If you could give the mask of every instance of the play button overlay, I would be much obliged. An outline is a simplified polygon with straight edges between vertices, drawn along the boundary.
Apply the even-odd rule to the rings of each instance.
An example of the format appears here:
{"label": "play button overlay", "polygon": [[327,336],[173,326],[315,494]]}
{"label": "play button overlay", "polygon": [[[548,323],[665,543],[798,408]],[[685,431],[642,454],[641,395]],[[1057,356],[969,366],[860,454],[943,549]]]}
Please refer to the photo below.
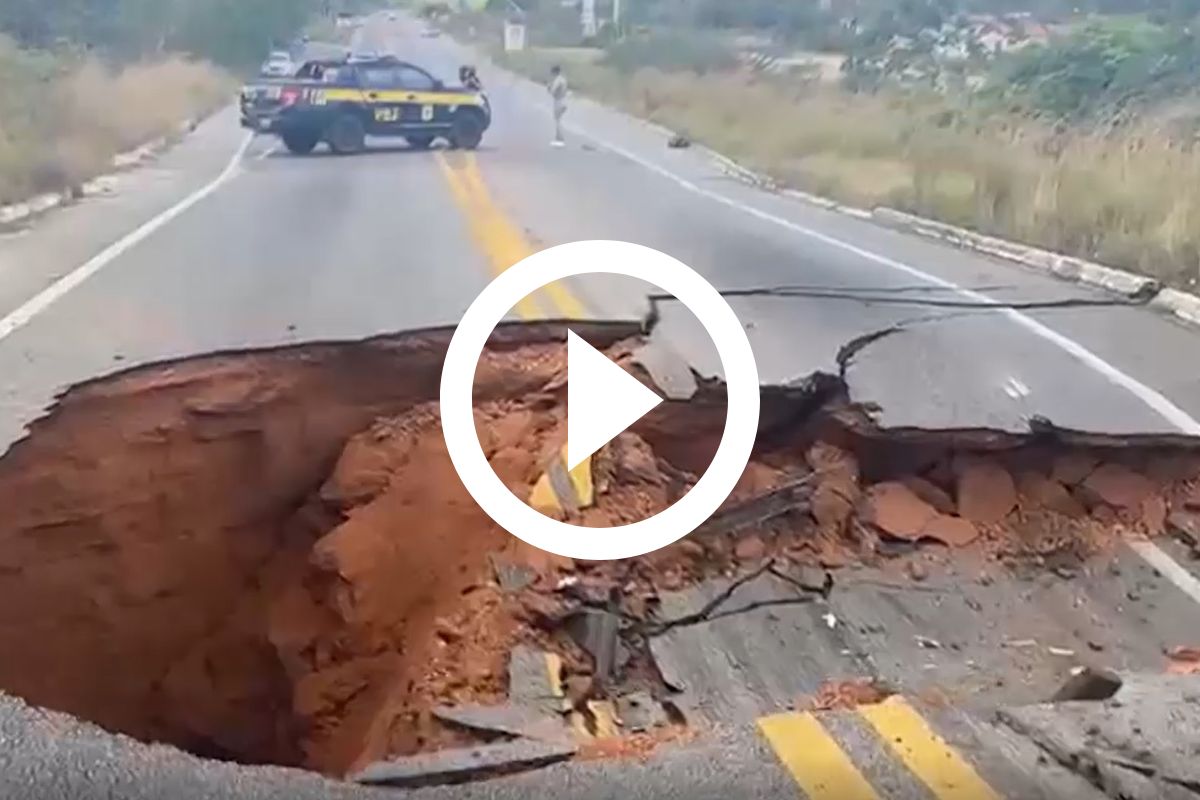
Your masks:
{"label": "play button overlay", "polygon": [[[530,256],[501,273],[474,300],[457,327],[446,354],[440,389],[440,415],[448,454],[464,486],[485,513],[505,529],[528,544],[561,556],[586,560],[611,560],[638,556],[664,547],[693,531],[716,511],[735,487],[749,459],[757,434],[760,398],[757,366],[742,324],[723,297],[700,275],[671,256],[641,245],[616,241],[582,241],[550,248]],[[473,404],[474,377],[478,361],[493,329],[520,300],[546,285],[573,275],[607,272],[648,281],[672,295],[692,312],[707,331],[720,357],[726,382],[727,414],[725,429],[708,470],[680,500],[654,516],[627,525],[605,528],[579,527],[544,515],[516,497],[492,470],[476,435]],[[574,333],[568,331],[567,468],[574,467],[661,403],[663,399]]]}
{"label": "play button overlay", "polygon": [[568,331],[567,469],[571,470],[660,404],[663,399],[572,331]]}

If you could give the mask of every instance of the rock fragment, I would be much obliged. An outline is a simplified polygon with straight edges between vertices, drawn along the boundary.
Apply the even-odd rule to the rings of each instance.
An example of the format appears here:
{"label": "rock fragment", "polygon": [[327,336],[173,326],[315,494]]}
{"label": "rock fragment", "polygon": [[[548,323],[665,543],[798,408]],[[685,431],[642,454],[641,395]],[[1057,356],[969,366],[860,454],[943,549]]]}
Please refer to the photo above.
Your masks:
{"label": "rock fragment", "polygon": [[967,462],[959,472],[957,483],[957,508],[959,516],[976,523],[991,524],[998,523],[1013,510],[1017,502],[1016,487],[1010,474],[1001,466],[991,461],[980,460]]}
{"label": "rock fragment", "polygon": [[883,482],[870,487],[864,499],[863,517],[890,536],[911,541],[920,538],[927,525],[938,516],[937,511],[901,482]]}

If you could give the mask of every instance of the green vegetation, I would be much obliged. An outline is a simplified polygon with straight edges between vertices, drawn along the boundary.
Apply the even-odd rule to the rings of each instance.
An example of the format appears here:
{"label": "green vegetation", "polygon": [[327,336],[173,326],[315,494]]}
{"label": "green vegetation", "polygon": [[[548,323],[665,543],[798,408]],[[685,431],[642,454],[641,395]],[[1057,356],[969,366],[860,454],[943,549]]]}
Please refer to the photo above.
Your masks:
{"label": "green vegetation", "polygon": [[311,19],[326,10],[343,7],[324,0],[6,0],[0,4],[0,28],[24,48],[98,52],[108,59],[133,60],[168,53],[182,53],[240,69],[257,64],[273,43],[289,41]]}
{"label": "green vegetation", "polygon": [[0,74],[5,84],[0,96],[0,202],[12,202],[37,192],[66,189],[109,167],[114,154],[156,138],[174,135],[183,121],[204,115],[232,99],[234,84],[226,69],[245,71],[257,66],[272,47],[286,46],[303,30],[316,37],[336,31],[331,20],[336,12],[361,13],[388,4],[387,0],[0,0]]}
{"label": "green vegetation", "polygon": [[1200,154],[1160,134],[1142,129],[1109,135],[1041,123],[1026,116],[998,113],[994,107],[954,107],[934,92],[851,93],[832,86],[807,85],[743,70],[703,74],[646,67],[629,74],[598,60],[573,60],[534,51],[504,58],[509,67],[544,80],[551,60],[562,64],[576,90],[668,126],[786,184],[862,206],[888,205],[989,233],[1140,271],[1179,286],[1194,285],[1200,256]]}
{"label": "green vegetation", "polygon": [[[888,205],[984,232],[1151,274],[1177,286],[1194,287],[1200,279],[1200,149],[1200,0],[1046,0],[1032,16],[1018,0],[843,0],[830,4],[774,0],[645,0],[627,4],[622,36],[580,59],[537,49],[544,6],[561,6],[556,0],[532,0],[528,19],[534,51],[505,57],[510,67],[543,80],[551,61],[564,65],[574,89],[666,125],[786,184],[862,206]],[[771,60],[800,54],[828,52],[842,64],[840,78],[802,67],[770,68]],[[566,20],[558,44],[579,44],[578,20]],[[496,28],[476,16],[468,27],[497,42]]]}
{"label": "green vegetation", "polygon": [[1049,46],[1029,48],[1002,62],[992,77],[991,92],[1019,105],[1040,113],[1062,117],[1112,116],[1135,106],[1144,109],[1150,104],[1193,92],[1200,69],[1200,37],[1189,28],[1170,29],[1141,19],[1114,21],[1094,21]]}
{"label": "green vegetation", "polygon": [[34,192],[67,188],[108,167],[114,154],[154,138],[174,134],[184,120],[202,115],[232,98],[232,80],[212,63],[240,70],[257,65],[271,46],[288,42],[322,12],[371,6],[370,0],[104,0],[3,0],[0,4],[0,71],[5,87],[0,96],[0,202],[14,201]]}
{"label": "green vegetation", "polygon": [[737,64],[734,52],[723,42],[715,36],[673,34],[666,32],[654,35],[630,37],[610,45],[605,50],[604,63],[622,73],[631,73],[644,68],[653,68],[669,71],[686,71],[698,74],[733,69]]}
{"label": "green vegetation", "polygon": [[0,203],[16,201],[41,191],[59,190],[74,186],[109,167],[113,155],[158,137],[175,135],[184,120],[202,115],[228,100],[232,87],[229,77],[210,65],[170,56],[115,68],[93,59],[67,59],[18,48],[9,40],[0,36],[0,75],[4,75],[5,91],[0,94]]}

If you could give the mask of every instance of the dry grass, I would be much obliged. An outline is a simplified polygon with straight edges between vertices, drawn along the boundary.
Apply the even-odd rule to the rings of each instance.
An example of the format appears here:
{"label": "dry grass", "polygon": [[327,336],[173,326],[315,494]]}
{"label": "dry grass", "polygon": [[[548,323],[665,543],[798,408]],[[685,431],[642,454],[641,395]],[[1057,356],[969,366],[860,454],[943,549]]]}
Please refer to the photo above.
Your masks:
{"label": "dry grass", "polygon": [[[776,80],[742,74],[699,75],[642,70],[628,78],[600,65],[563,62],[574,88],[682,132],[782,182],[862,206],[888,205],[1002,236],[1145,273],[1178,286],[1195,286],[1200,268],[1200,152],[1151,130],[1101,136],[1085,131],[1053,131],[1022,118],[955,111],[936,98],[853,95],[826,86],[788,86]],[[535,52],[508,61],[516,68],[542,77],[548,64]]]}
{"label": "dry grass", "polygon": [[0,63],[13,75],[16,88],[4,98],[0,116],[0,202],[11,202],[38,192],[68,188],[110,167],[112,156],[153,139],[177,135],[181,121],[204,115],[230,99],[231,85],[227,75],[209,65],[175,58],[149,63],[135,64],[114,72],[93,61],[67,69],[61,67],[20,75],[20,68],[31,66],[26,57],[0,41]]}

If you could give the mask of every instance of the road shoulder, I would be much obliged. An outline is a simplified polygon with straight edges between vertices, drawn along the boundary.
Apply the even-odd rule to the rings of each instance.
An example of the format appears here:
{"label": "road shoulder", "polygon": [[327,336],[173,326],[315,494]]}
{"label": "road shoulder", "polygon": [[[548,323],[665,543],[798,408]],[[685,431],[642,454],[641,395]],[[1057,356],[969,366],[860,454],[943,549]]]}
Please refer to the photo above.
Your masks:
{"label": "road shoulder", "polygon": [[157,217],[209,183],[227,167],[246,137],[237,124],[235,108],[230,107],[210,117],[175,147],[142,166],[113,176],[101,193],[32,220],[28,226],[0,235],[0,317],[5,316],[106,248]]}

